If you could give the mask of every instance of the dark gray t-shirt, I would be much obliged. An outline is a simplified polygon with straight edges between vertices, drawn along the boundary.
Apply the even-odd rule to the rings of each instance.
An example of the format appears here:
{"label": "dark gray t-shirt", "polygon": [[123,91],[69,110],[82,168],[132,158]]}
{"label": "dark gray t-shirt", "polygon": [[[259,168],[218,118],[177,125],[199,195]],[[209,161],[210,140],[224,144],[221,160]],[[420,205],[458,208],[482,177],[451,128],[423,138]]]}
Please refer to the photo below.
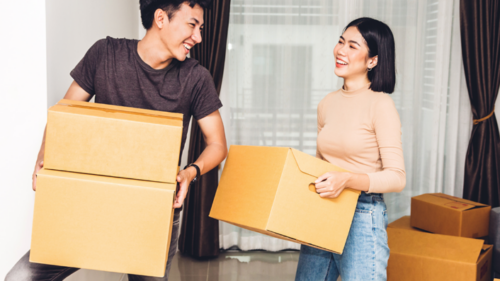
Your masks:
{"label": "dark gray t-shirt", "polygon": [[183,113],[183,133],[181,147],[181,155],[185,142],[190,118],[200,119],[219,109],[222,105],[217,93],[210,73],[194,59],[187,59],[181,62],[174,59],[166,68],[158,70],[152,68],[141,59],[137,52],[137,40],[107,38],[98,41],[89,49],[84,57],[70,73],[74,80],[88,93],[95,96],[95,102],[106,104],[156,110],[179,113]]}

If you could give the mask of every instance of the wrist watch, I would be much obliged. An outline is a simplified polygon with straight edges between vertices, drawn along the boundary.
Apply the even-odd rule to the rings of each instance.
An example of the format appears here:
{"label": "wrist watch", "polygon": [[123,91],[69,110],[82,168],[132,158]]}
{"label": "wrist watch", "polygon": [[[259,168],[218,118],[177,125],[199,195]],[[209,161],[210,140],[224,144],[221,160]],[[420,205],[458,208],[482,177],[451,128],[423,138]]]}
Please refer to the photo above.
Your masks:
{"label": "wrist watch", "polygon": [[195,183],[199,178],[200,176],[200,169],[196,164],[192,163],[187,165],[186,165],[184,169],[185,170],[187,168],[192,166],[193,167],[196,169],[196,175],[194,179],[192,180],[191,184]]}

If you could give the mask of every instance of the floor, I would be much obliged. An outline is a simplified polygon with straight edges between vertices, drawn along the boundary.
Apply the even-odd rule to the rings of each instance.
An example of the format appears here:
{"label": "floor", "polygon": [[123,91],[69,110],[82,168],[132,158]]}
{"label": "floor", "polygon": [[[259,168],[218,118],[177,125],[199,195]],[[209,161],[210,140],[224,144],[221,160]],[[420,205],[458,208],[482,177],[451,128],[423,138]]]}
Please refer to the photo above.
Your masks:
{"label": "floor", "polygon": [[[169,276],[169,281],[277,281],[293,281],[295,276],[299,255],[299,251],[285,251],[276,253],[259,251],[241,252],[222,252],[218,258],[206,260],[198,260],[188,257],[182,256],[179,251],[174,258]],[[66,281],[128,281],[126,275],[116,273],[87,270],[80,270],[64,280]]]}
{"label": "floor", "polygon": [[294,280],[299,255],[299,251],[288,251],[275,253],[255,251],[250,252],[229,252],[221,253],[218,258],[204,261],[197,260],[177,254],[174,259],[168,280],[175,281],[248,281],[252,280],[267,281],[277,281]]}

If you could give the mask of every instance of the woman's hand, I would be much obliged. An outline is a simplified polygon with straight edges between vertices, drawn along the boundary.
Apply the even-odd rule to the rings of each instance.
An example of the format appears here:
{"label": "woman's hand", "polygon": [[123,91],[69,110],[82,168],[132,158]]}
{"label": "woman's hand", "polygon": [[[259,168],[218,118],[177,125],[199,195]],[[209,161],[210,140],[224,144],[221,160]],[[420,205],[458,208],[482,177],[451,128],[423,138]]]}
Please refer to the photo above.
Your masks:
{"label": "woman's hand", "polygon": [[337,198],[341,193],[347,186],[347,183],[350,179],[352,174],[347,172],[339,172],[331,171],[333,172],[328,172],[319,177],[315,182],[316,192],[323,198]]}

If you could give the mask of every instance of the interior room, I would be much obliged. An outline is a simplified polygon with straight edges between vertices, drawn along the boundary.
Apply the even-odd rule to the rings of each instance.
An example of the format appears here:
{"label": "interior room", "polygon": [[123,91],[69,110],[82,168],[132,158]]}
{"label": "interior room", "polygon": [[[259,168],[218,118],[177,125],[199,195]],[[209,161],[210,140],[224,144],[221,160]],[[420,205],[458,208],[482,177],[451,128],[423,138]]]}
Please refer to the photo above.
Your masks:
{"label": "interior room", "polygon": [[[201,44],[187,48],[189,60],[197,60],[213,79],[209,85],[223,105],[218,110],[229,155],[200,177],[193,168],[197,180],[190,185],[180,216],[179,232],[173,240],[178,238],[177,249],[172,259],[168,280],[195,281],[298,280],[299,256],[303,261],[303,246],[336,255],[342,254],[353,218],[359,210],[358,196],[380,193],[386,210],[382,229],[389,249],[387,275],[374,280],[428,280],[419,276],[434,276],[430,280],[493,280],[500,277],[500,141],[496,108],[500,84],[500,1],[490,0],[213,0],[205,10]],[[4,41],[0,46],[0,84],[4,94],[0,117],[3,133],[0,139],[1,170],[0,207],[0,278],[5,278],[22,256],[35,245],[36,194],[33,190],[33,171],[40,149],[49,110],[63,99],[74,79],[70,74],[98,40],[109,37],[130,39],[143,42],[150,30],[145,29],[138,0],[34,1],[6,1],[0,11],[0,30]],[[348,219],[338,220],[332,215],[333,240],[340,235],[340,249],[308,239],[330,227],[325,224],[318,232],[301,221],[317,221],[329,215],[312,212],[322,203],[303,203],[304,209],[292,208],[293,192],[285,189],[295,181],[282,175],[294,164],[297,172],[310,176],[308,194],[321,202],[318,178],[326,172],[319,162],[306,167],[306,161],[329,161],[320,152],[318,142],[320,102],[338,92],[347,91],[347,79],[338,75],[340,44],[347,40],[347,25],[358,18],[371,18],[385,23],[392,31],[395,48],[395,85],[389,97],[400,123],[398,135],[405,183],[398,191],[369,192],[375,178],[368,172],[366,189],[345,189],[331,200],[345,200],[352,190],[354,203],[338,209],[341,217],[348,213]],[[207,145],[206,128],[193,116],[187,130],[186,141],[175,165],[176,173],[186,169],[198,159]],[[126,271],[98,270],[90,266],[77,271],[63,280],[130,281]],[[409,255],[425,266],[431,260],[460,264],[454,270],[465,279],[447,279],[433,273],[436,269],[408,271]],[[238,147],[269,147],[267,152],[240,151]],[[443,244],[458,245],[459,251],[431,248]],[[336,120],[345,125],[358,115],[353,113]],[[371,162],[379,171],[388,168],[378,159]],[[275,189],[264,189],[272,185],[267,172],[274,171]],[[377,72],[377,64],[364,74],[370,80],[372,68]],[[377,147],[384,141],[379,138],[374,142]],[[346,155],[354,165],[361,163]],[[349,170],[341,166],[337,173]],[[172,206],[169,218],[175,218]],[[164,260],[169,247],[162,251]],[[56,221],[50,214],[46,221]],[[400,241],[412,241],[409,246]],[[357,142],[345,141],[346,146]]]}

